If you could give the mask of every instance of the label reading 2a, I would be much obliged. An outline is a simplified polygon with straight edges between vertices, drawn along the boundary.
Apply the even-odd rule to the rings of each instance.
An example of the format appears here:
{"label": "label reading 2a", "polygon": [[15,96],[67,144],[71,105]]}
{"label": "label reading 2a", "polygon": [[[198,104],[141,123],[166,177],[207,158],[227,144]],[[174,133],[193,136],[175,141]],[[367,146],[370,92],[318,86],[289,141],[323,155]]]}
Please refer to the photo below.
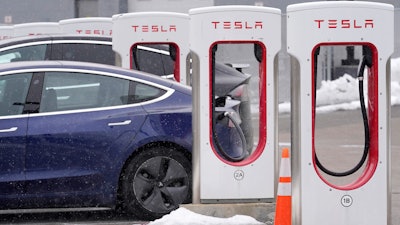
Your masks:
{"label": "label reading 2a", "polygon": [[241,170],[236,170],[234,173],[234,178],[239,181],[240,179],[241,181],[244,177],[244,172]]}

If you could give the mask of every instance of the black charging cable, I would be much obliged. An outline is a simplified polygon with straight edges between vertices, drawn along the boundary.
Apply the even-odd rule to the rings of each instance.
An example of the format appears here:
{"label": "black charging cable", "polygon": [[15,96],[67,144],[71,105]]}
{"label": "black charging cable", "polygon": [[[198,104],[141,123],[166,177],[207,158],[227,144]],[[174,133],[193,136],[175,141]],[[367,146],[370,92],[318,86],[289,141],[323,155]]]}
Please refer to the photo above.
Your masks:
{"label": "black charging cable", "polygon": [[[349,170],[342,172],[337,172],[330,170],[323,166],[319,160],[315,151],[315,159],[317,167],[326,174],[337,177],[341,177],[348,176],[358,171],[362,166],[365,162],[369,154],[370,144],[370,135],[368,119],[365,103],[364,90],[363,86],[364,82],[364,70],[366,66],[371,67],[372,65],[372,58],[370,54],[363,55],[364,56],[358,72],[359,88],[359,96],[362,115],[363,119],[364,129],[364,149],[363,154],[359,162],[354,167]],[[316,83],[316,77],[314,82]]]}
{"label": "black charging cable", "polygon": [[244,160],[248,155],[247,148],[247,144],[245,136],[242,130],[238,121],[232,116],[232,112],[224,112],[217,116],[217,120],[221,120],[225,118],[229,119],[233,124],[235,129],[238,133],[239,137],[242,144],[242,153],[238,157],[234,157],[229,154],[221,144],[219,141],[219,138],[215,130],[217,130],[215,128],[211,129],[213,130],[214,142],[219,152],[222,156],[224,158],[230,161],[234,162],[238,162]]}

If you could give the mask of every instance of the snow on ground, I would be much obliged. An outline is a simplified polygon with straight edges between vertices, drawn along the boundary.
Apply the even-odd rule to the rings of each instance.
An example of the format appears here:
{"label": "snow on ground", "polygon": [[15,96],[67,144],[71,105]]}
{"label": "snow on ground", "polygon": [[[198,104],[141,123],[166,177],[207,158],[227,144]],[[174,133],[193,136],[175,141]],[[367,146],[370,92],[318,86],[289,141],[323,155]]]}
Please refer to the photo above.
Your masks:
{"label": "snow on ground", "polygon": [[[321,87],[317,92],[318,99],[317,100],[317,111],[326,112],[341,110],[351,110],[360,108],[358,90],[358,80],[348,75],[344,75],[344,76],[333,81],[326,81],[322,82]],[[218,218],[197,214],[184,208],[180,208],[159,219],[149,223],[148,225],[188,225],[186,224],[196,225],[253,225],[264,224],[251,217],[239,215],[229,218]],[[391,61],[392,78],[391,79],[391,105],[400,105],[400,58],[396,58]],[[279,106],[279,112],[281,113],[290,112],[290,103],[281,103]]]}
{"label": "snow on ground", "polygon": [[[335,80],[331,81],[322,81],[321,86],[317,91],[317,112],[329,112],[341,110],[351,110],[355,109],[360,108],[358,88],[358,80],[354,78],[347,74]],[[400,105],[400,58],[391,59],[391,105]],[[279,113],[290,113],[290,102],[285,102],[280,104],[279,105]],[[366,94],[366,89],[367,82],[364,81],[364,89]]]}
{"label": "snow on ground", "polygon": [[148,225],[207,225],[260,225],[265,224],[258,221],[251,217],[242,215],[236,215],[232,217],[228,218],[220,218],[208,216],[201,215],[184,208],[180,208],[163,217],[162,218],[149,223]]}

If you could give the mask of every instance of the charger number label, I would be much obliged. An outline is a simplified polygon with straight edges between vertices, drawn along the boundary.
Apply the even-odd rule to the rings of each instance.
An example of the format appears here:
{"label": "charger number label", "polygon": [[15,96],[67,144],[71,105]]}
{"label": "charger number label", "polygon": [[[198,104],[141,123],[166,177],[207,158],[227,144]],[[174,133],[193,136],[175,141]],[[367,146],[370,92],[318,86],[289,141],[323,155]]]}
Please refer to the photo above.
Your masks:
{"label": "charger number label", "polygon": [[351,206],[353,202],[353,198],[349,195],[344,195],[341,199],[341,204],[345,207],[349,207]]}
{"label": "charger number label", "polygon": [[241,170],[237,170],[234,172],[234,176],[235,180],[238,180],[239,181],[243,179],[244,177],[244,172]]}

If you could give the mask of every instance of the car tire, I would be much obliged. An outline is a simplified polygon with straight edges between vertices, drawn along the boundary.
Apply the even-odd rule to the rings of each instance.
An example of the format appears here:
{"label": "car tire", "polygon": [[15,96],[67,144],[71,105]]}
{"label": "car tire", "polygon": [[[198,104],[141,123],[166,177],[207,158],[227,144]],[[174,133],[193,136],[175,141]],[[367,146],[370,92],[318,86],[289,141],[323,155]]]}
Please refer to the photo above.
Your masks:
{"label": "car tire", "polygon": [[121,177],[121,193],[123,210],[127,213],[133,214],[140,219],[151,220],[159,218],[178,208],[180,204],[191,202],[192,190],[192,186],[191,163],[185,155],[178,151],[172,148],[162,147],[152,147],[142,151],[130,160]]}

